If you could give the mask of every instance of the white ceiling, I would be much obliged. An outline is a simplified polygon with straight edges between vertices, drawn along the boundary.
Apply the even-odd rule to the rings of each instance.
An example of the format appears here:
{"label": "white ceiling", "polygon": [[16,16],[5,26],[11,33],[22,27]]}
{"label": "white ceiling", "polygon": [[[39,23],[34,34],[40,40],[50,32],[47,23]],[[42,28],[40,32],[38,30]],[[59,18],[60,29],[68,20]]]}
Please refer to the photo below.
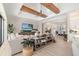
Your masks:
{"label": "white ceiling", "polygon": [[[27,18],[35,20],[41,20],[45,19],[56,16],[62,14],[69,12],[73,10],[79,9],[79,3],[53,3],[60,9],[60,13],[58,14],[56,14],[51,11],[45,7],[43,6],[41,7],[40,3],[7,3],[3,5],[5,6],[4,7],[7,14],[12,15],[16,15],[18,17]],[[29,13],[27,13],[20,11],[20,9],[22,5],[28,6],[29,7],[39,12],[40,12],[40,9],[42,9],[43,13],[47,15],[48,17],[47,18],[43,18]]]}

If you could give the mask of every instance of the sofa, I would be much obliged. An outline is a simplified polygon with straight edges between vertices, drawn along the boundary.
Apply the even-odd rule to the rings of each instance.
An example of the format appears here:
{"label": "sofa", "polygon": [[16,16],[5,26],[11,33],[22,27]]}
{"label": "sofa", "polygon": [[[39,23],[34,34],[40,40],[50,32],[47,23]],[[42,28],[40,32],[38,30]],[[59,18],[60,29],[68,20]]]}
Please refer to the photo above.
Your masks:
{"label": "sofa", "polygon": [[23,48],[22,44],[20,43],[24,40],[20,39],[17,39],[13,40],[9,40],[4,42],[0,49],[0,53],[1,51],[0,55],[4,55],[2,56],[7,55],[15,55],[17,53],[21,52]]}
{"label": "sofa", "polygon": [[[0,47],[0,55],[3,55],[3,56],[10,56],[10,55],[15,55],[17,53],[21,52],[22,51],[23,47],[21,43],[23,41],[23,36],[22,35],[18,35],[14,37],[14,35],[12,34],[12,37],[9,37],[8,39],[4,41],[4,43],[2,44],[2,46]],[[14,37],[14,38],[13,37]]]}
{"label": "sofa", "polygon": [[17,53],[21,52],[23,48],[22,44],[20,43],[24,40],[20,39],[14,39],[16,40],[11,40],[7,42],[9,43],[11,50],[11,55],[15,55]]}

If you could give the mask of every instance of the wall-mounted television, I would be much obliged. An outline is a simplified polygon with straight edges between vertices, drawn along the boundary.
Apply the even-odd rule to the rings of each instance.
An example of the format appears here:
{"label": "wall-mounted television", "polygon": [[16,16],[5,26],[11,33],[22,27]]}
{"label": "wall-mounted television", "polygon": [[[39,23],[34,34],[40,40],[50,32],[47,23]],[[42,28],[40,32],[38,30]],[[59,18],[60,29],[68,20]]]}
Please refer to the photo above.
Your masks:
{"label": "wall-mounted television", "polygon": [[31,24],[26,23],[22,23],[22,31],[23,31],[27,32],[32,31],[33,27],[33,25]]}

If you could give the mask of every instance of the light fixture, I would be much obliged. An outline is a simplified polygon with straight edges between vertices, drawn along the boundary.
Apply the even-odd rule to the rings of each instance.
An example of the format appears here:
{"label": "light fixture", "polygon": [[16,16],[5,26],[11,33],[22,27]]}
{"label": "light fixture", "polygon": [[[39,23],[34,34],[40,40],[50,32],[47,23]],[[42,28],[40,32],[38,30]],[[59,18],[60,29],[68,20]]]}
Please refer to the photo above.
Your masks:
{"label": "light fixture", "polygon": [[42,15],[42,5],[40,3],[40,12]]}

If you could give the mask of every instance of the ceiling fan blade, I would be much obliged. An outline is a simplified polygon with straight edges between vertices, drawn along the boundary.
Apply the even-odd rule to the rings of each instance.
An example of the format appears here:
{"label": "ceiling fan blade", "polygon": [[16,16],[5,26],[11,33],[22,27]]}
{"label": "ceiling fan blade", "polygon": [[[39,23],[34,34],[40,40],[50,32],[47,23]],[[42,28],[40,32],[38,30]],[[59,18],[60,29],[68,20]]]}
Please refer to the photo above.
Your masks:
{"label": "ceiling fan blade", "polygon": [[20,10],[24,12],[27,12],[33,14],[37,16],[40,16],[44,18],[48,16],[46,15],[41,13],[32,9],[28,7],[23,5]]}
{"label": "ceiling fan blade", "polygon": [[41,3],[41,4],[52,11],[57,14],[61,11],[52,3]]}

